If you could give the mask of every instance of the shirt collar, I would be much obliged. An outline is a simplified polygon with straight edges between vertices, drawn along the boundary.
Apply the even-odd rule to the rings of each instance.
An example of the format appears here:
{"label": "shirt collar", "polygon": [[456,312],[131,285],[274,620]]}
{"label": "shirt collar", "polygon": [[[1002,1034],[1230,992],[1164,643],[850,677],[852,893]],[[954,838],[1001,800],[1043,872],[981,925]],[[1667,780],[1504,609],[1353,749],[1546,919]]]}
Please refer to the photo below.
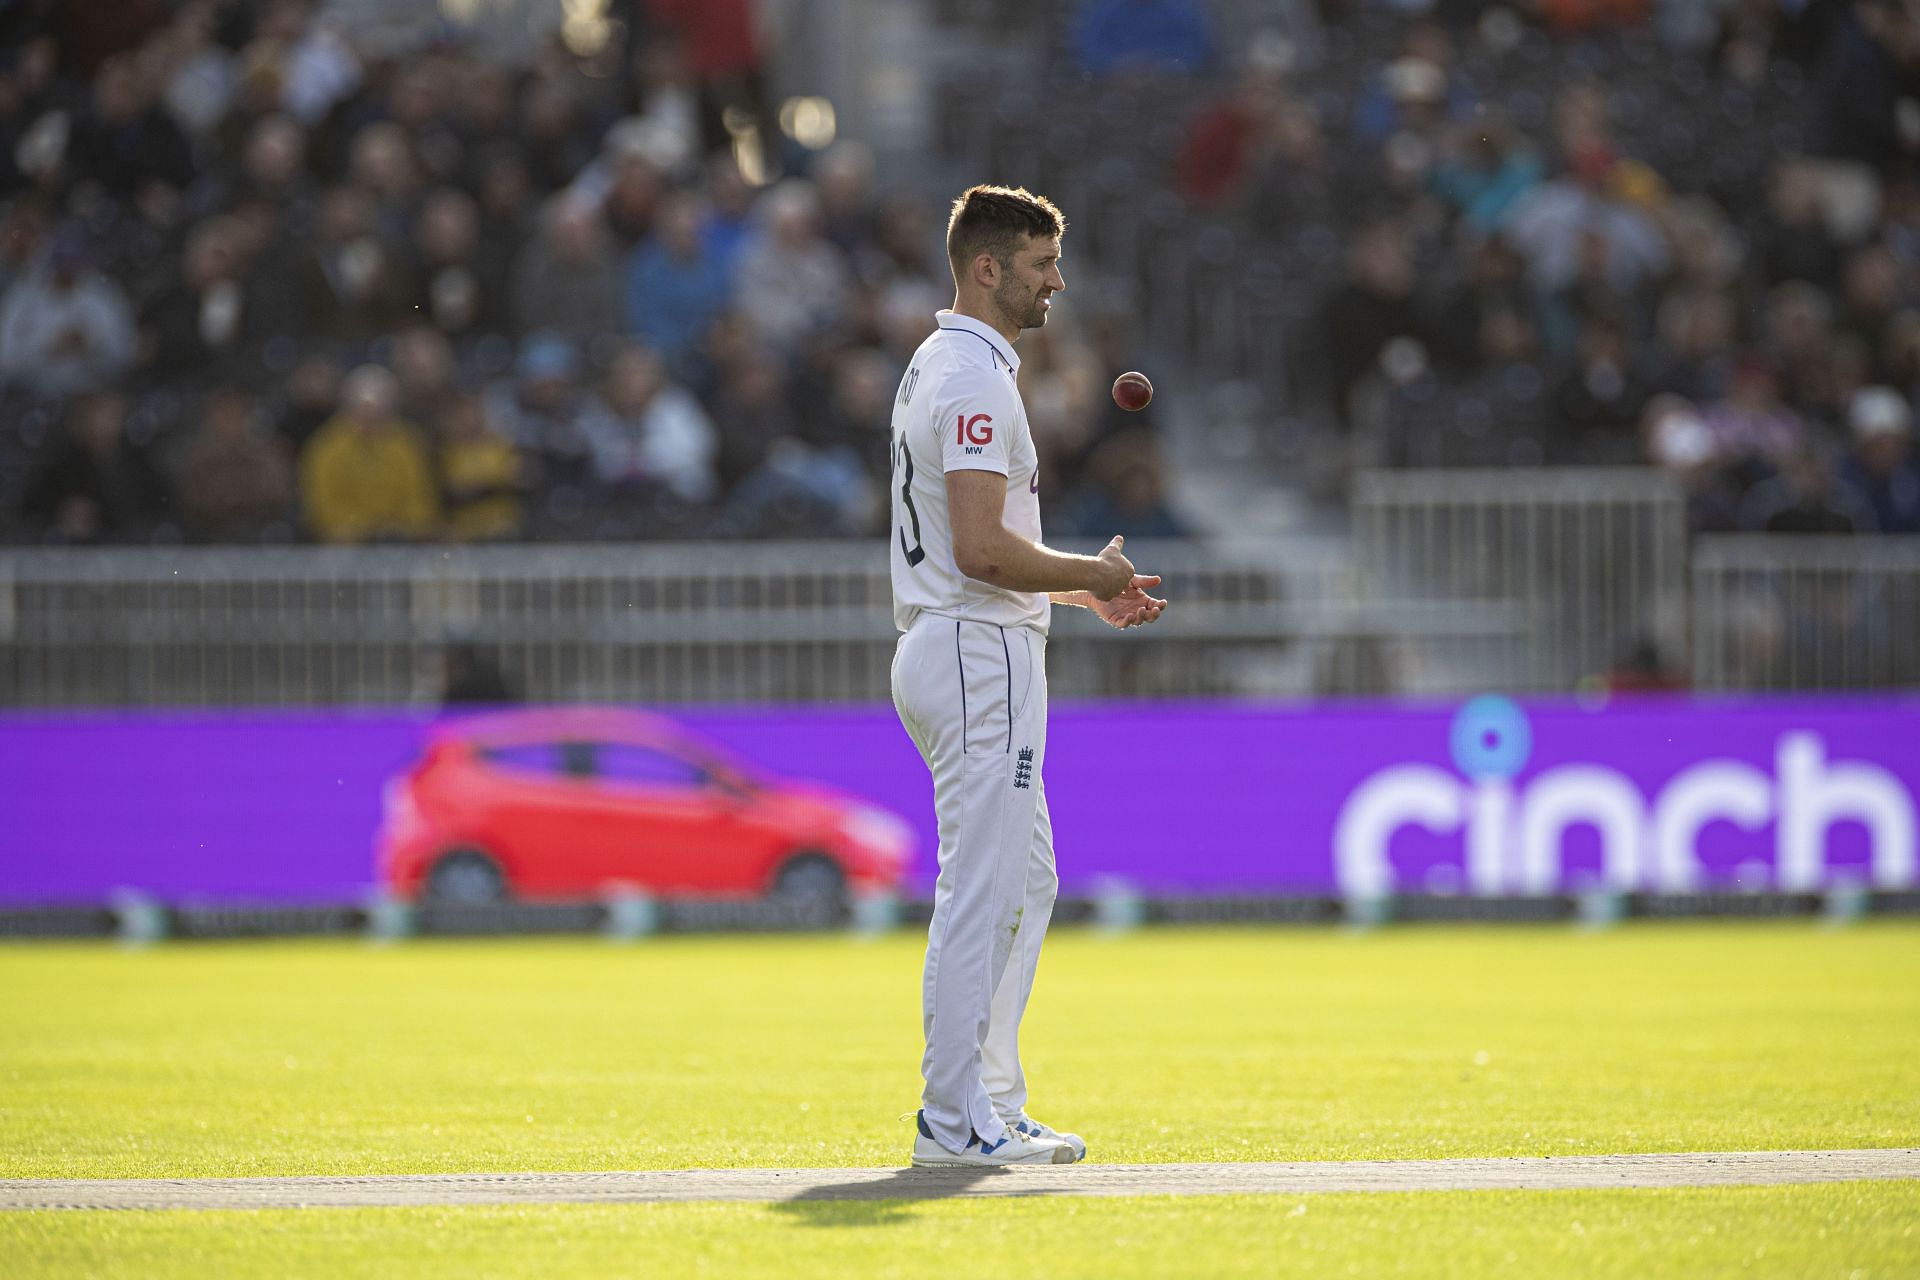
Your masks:
{"label": "shirt collar", "polygon": [[946,309],[936,312],[936,324],[943,329],[971,333],[987,341],[1011,370],[1017,373],[1020,361],[1012,347],[998,331],[980,320]]}

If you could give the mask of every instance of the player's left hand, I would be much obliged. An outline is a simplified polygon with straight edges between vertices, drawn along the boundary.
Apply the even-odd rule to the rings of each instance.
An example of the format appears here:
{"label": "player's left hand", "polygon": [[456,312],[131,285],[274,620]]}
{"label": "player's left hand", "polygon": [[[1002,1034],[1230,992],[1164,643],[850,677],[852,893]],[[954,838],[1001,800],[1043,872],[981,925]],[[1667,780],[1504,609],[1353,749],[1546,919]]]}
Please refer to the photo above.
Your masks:
{"label": "player's left hand", "polygon": [[1110,600],[1104,601],[1089,597],[1089,606],[1095,614],[1117,629],[1146,625],[1156,620],[1167,606],[1167,601],[1148,595],[1144,588],[1156,586],[1162,581],[1158,575],[1145,575],[1135,574],[1128,588]]}

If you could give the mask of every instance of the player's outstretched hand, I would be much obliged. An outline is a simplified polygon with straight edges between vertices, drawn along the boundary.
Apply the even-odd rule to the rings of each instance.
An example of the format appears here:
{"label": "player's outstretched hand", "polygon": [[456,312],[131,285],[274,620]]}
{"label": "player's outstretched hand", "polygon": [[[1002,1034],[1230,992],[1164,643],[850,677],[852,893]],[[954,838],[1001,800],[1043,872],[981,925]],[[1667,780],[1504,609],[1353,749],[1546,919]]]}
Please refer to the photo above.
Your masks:
{"label": "player's outstretched hand", "polygon": [[1097,602],[1113,601],[1129,590],[1135,578],[1134,567],[1122,551],[1124,537],[1116,534],[1096,558],[1096,584],[1089,589],[1089,595]]}
{"label": "player's outstretched hand", "polygon": [[1167,601],[1147,594],[1145,588],[1158,585],[1162,579],[1157,575],[1136,575],[1132,576],[1130,585],[1125,591],[1109,600],[1103,601],[1096,600],[1091,606],[1092,610],[1116,630],[1145,625],[1156,620],[1167,607]]}

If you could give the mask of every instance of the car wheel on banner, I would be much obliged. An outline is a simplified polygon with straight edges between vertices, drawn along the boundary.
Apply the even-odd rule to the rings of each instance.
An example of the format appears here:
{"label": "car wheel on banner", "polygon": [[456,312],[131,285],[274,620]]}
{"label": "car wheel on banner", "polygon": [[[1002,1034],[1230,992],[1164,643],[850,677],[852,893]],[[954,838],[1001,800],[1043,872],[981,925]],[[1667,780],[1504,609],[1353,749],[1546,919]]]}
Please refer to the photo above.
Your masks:
{"label": "car wheel on banner", "polygon": [[459,905],[484,905],[505,901],[509,895],[505,877],[498,863],[490,856],[478,850],[457,850],[442,856],[436,861],[428,875],[423,896],[431,903]]}
{"label": "car wheel on banner", "polygon": [[793,856],[782,866],[775,879],[773,897],[797,905],[817,906],[837,912],[846,906],[845,876],[835,862],[824,854],[809,852]]}

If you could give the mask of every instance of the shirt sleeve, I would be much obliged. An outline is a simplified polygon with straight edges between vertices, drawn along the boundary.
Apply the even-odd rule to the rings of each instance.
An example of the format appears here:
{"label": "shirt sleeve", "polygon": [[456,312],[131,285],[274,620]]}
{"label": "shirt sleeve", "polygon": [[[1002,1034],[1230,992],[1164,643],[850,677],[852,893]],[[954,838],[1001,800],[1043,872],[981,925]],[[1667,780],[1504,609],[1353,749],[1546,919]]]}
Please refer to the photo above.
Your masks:
{"label": "shirt sleeve", "polygon": [[962,369],[944,381],[935,404],[935,429],[940,440],[944,471],[979,470],[1008,475],[1012,436],[1019,422],[1018,393],[1009,374],[999,369]]}

